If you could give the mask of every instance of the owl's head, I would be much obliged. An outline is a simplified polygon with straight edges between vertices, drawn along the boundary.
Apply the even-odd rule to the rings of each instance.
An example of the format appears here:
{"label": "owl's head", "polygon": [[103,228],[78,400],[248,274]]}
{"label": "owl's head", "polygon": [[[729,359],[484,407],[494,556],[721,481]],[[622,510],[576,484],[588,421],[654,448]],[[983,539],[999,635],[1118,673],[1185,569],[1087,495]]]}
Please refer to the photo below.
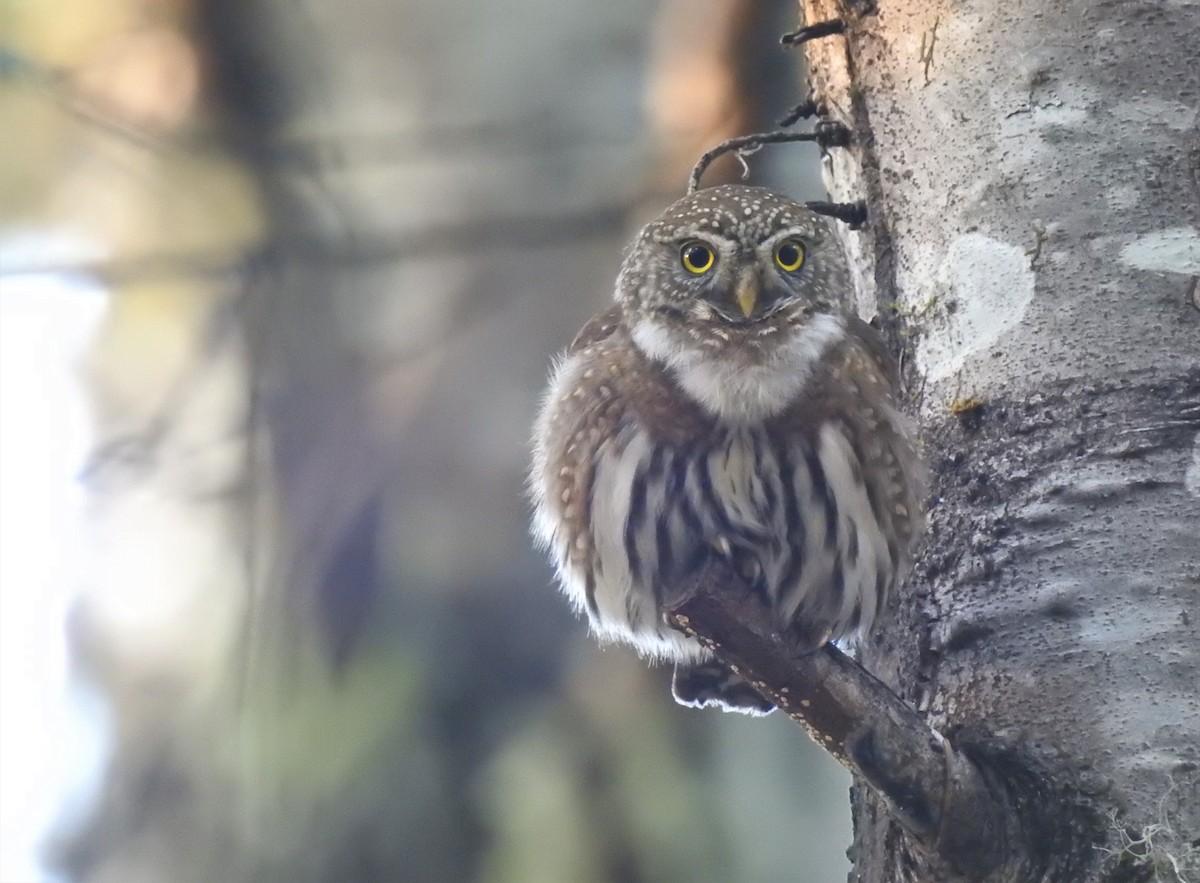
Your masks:
{"label": "owl's head", "polygon": [[827,346],[844,334],[850,286],[846,259],[828,221],[795,202],[764,188],[728,185],[700,190],[676,202],[641,231],[624,261],[615,292],[635,342],[649,356],[672,367],[685,389],[720,418],[760,418],[783,406]]}

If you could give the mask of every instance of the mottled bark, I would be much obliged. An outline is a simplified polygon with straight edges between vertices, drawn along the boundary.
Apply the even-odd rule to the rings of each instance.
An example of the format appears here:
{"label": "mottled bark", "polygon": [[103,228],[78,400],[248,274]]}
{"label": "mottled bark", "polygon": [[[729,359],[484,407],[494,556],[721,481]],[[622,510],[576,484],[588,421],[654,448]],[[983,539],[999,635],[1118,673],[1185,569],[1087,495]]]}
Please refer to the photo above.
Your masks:
{"label": "mottled bark", "polygon": [[[856,134],[850,149],[835,151],[828,171],[836,200],[867,199],[872,220],[861,233],[846,233],[859,270],[860,307],[878,315],[903,361],[936,479],[929,547],[889,629],[863,653],[865,663],[952,740],[1017,783],[1053,794],[1081,865],[1042,868],[1040,880],[1194,880],[1200,860],[1200,313],[1191,296],[1200,267],[1197,107],[1200,83],[1200,12],[1189,2],[915,2],[870,4],[813,0],[802,5],[807,24],[843,16],[848,32],[807,44],[816,99]],[[915,846],[880,802],[860,785],[855,791],[855,880],[951,880],[948,872]]]}

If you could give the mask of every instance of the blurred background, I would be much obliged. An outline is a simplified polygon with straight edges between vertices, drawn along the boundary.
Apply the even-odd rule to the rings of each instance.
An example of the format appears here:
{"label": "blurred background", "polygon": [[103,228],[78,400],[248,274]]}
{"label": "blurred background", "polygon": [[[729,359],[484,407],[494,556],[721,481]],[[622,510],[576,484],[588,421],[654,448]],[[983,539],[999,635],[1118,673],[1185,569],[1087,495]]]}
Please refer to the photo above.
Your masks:
{"label": "blurred background", "polygon": [[[552,357],[609,298],[624,245],[639,225],[681,194],[697,155],[726,137],[763,128],[804,97],[803,78],[776,38],[796,23],[791,0],[494,0],[5,0],[0,18],[0,881],[116,883],[279,881],[819,881],[845,879],[849,778],[790,722],[682,709],[669,700],[669,670],[649,668],[625,648],[597,648],[552,585],[550,569],[529,542],[523,482],[531,423]],[[822,198],[814,149],[793,145],[753,157],[752,178],[804,198]],[[714,166],[708,184],[741,175],[733,160]]]}

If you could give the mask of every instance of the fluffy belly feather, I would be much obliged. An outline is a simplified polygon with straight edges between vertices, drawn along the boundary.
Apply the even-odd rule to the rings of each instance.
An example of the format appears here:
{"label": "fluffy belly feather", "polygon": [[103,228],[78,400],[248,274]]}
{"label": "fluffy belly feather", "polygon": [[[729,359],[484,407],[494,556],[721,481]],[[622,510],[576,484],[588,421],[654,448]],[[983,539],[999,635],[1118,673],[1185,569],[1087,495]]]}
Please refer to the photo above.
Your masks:
{"label": "fluffy belly feather", "polygon": [[[869,628],[896,580],[899,561],[884,538],[878,507],[863,481],[863,466],[839,424],[826,423],[813,436],[776,438],[764,426],[730,427],[703,442],[675,449],[656,442],[639,426],[631,421],[594,452],[587,558],[572,557],[568,548],[559,548],[560,574],[567,593],[586,611],[599,638],[633,643],[644,655],[685,660],[705,655],[699,645],[667,627],[660,614],[663,592],[715,553],[729,555],[776,607],[782,623],[793,628],[814,646]],[[561,546],[569,538],[557,536],[553,542]]]}

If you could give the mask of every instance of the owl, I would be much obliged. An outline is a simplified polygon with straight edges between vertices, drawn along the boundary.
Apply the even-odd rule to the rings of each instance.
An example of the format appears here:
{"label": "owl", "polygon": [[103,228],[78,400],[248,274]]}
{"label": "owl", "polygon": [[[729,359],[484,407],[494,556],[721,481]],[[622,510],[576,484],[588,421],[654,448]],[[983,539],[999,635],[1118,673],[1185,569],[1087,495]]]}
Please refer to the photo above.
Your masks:
{"label": "owl", "polygon": [[848,265],[829,221],[776,192],[751,186],[717,186],[686,195],[644,228],[628,250],[617,280],[614,306],[589,321],[556,365],[536,424],[530,483],[536,540],[549,551],[563,590],[600,640],[628,643],[649,658],[675,661],[673,693],[682,704],[766,714],[773,706],[696,642],[665,624],[663,594],[715,556],[723,556],[770,604],[780,626],[809,649],[867,633],[908,571],[921,530],[925,479],[910,424],[898,407],[896,369],[878,333],[852,313]]}

